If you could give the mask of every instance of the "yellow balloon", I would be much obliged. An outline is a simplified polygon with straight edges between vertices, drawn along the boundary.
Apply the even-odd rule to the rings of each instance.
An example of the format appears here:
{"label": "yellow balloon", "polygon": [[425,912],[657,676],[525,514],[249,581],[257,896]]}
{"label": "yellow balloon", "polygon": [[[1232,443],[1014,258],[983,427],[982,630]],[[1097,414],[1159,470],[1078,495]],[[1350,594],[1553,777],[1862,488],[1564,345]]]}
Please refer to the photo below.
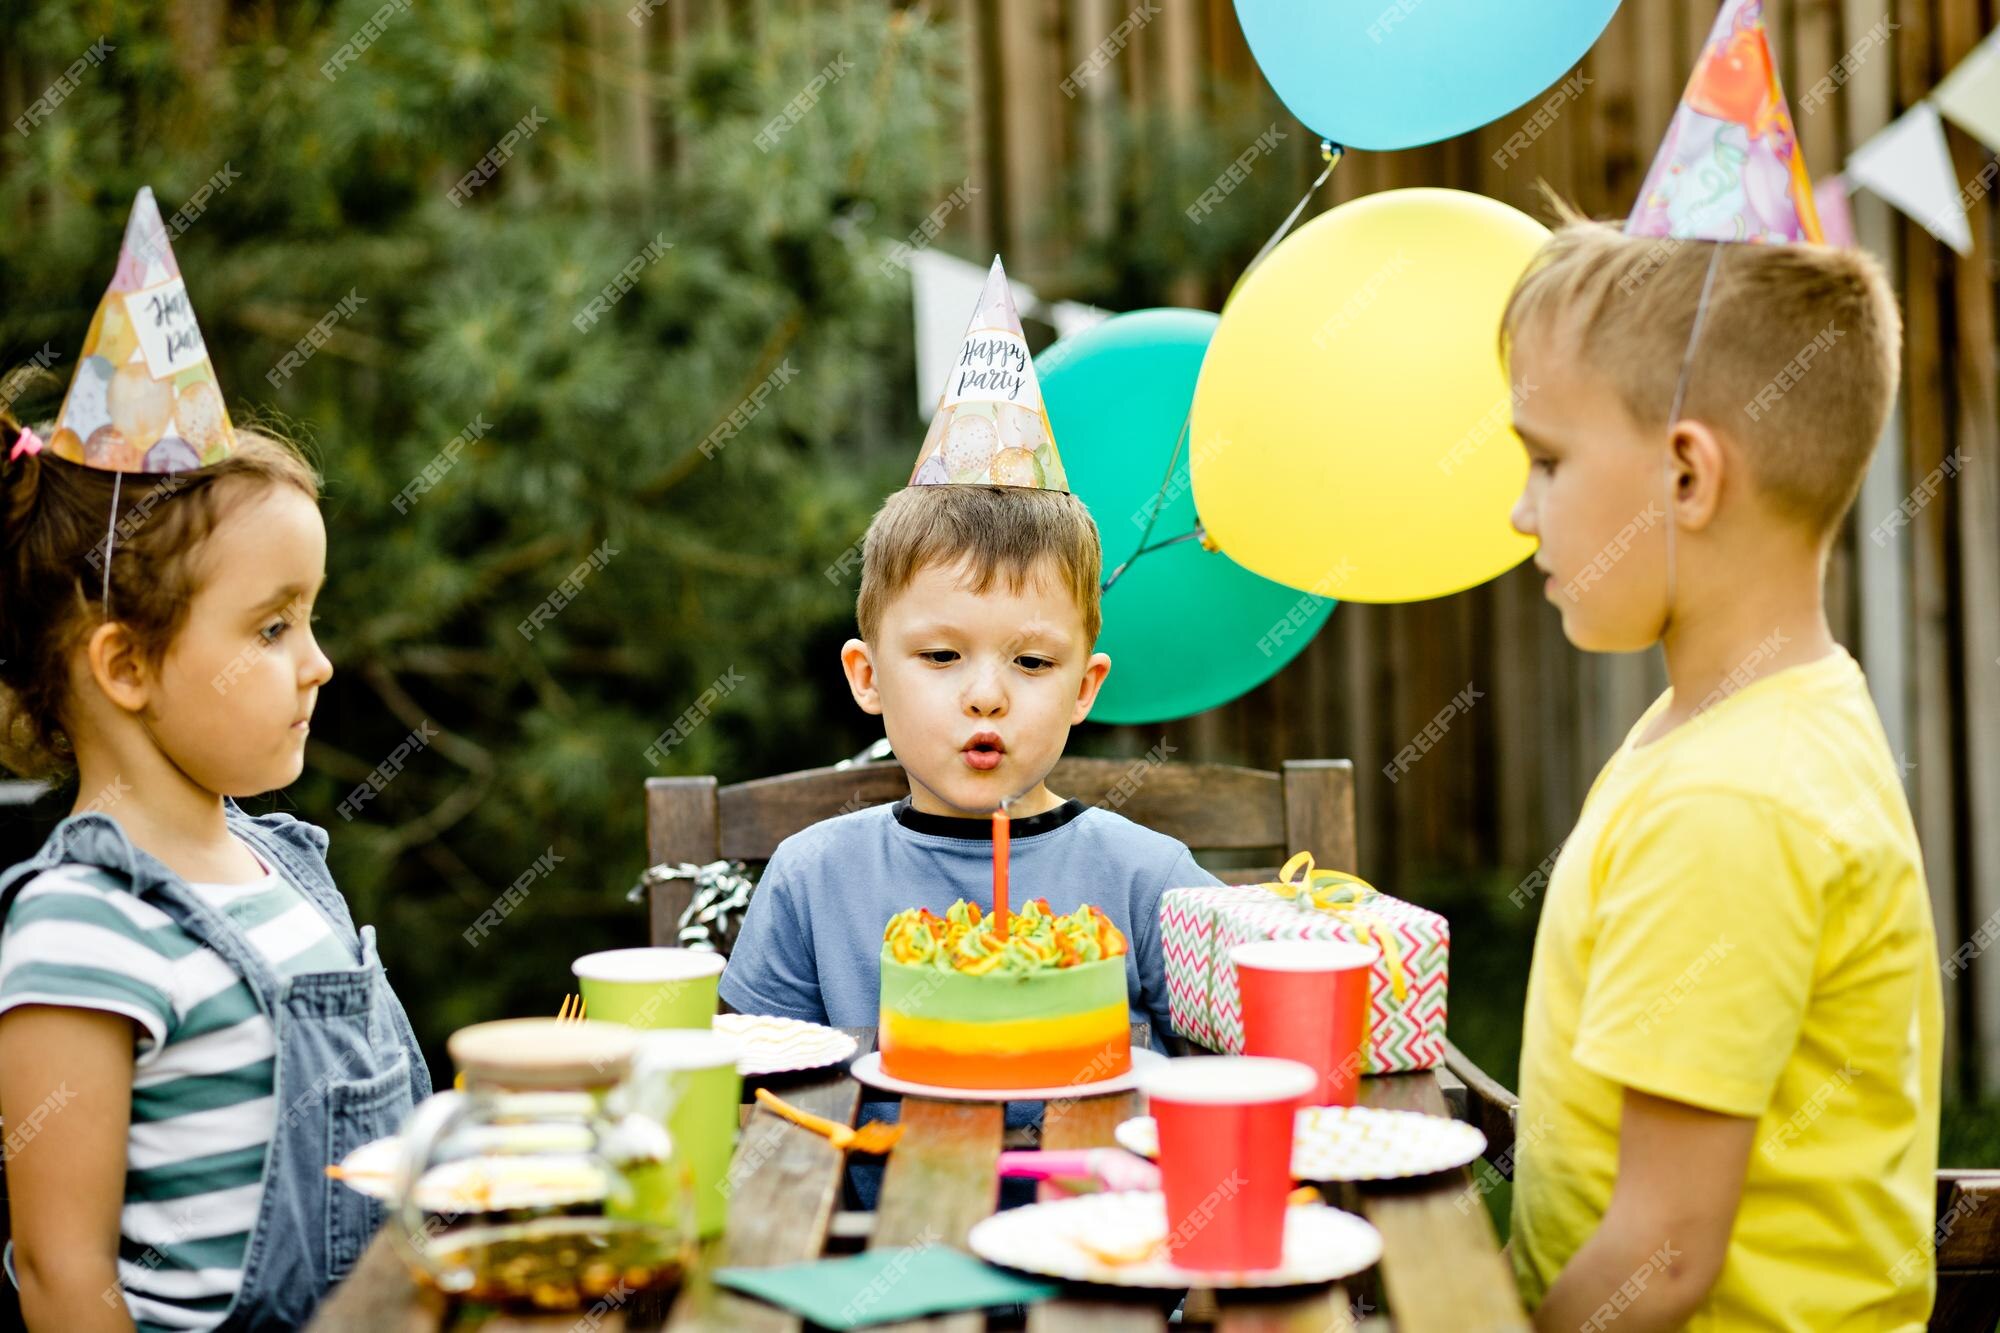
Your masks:
{"label": "yellow balloon", "polygon": [[1226,307],[1205,358],[1192,408],[1188,449],[1197,511],[1211,541],[1238,564],[1275,581],[1344,600],[1400,603],[1442,596],[1489,580],[1530,556],[1536,544],[1511,530],[1507,515],[1526,478],[1526,458],[1511,427],[1511,392],[1496,349],[1499,321],[1511,288],[1549,232],[1532,218],[1497,200],[1449,189],[1417,188],[1371,194],[1331,210],[1291,235],[1248,275]]}

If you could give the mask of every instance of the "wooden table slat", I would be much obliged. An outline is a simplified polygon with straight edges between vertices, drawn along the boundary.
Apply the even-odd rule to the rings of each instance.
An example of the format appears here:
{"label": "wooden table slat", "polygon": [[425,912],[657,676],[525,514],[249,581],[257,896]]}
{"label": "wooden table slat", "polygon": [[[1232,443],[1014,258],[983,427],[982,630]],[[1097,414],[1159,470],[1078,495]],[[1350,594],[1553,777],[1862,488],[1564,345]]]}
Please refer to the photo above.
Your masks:
{"label": "wooden table slat", "polygon": [[415,1282],[397,1249],[389,1228],[396,1225],[392,1219],[374,1238],[346,1279],[321,1303],[309,1327],[316,1333],[343,1333],[347,1330],[387,1333],[438,1333],[445,1325],[448,1304],[440,1294]]}
{"label": "wooden table slat", "polygon": [[[1115,1288],[1076,1287],[1060,1299],[1030,1308],[1026,1333],[1162,1333],[1168,1324],[1161,1297],[1146,1292],[1126,1296]],[[1051,1150],[1115,1146],[1115,1126],[1138,1112],[1138,1095],[1130,1092],[1048,1104],[1042,1130],[1042,1147]]]}
{"label": "wooden table slat", "polygon": [[[1485,1203],[1467,1168],[1410,1182],[1385,1182],[1360,1189],[1361,1210],[1383,1235],[1384,1258],[1380,1266],[1381,1284],[1399,1333],[1481,1333],[1486,1330],[1528,1330],[1514,1277],[1501,1255]],[[1445,1116],[1449,1109],[1437,1079],[1429,1072],[1363,1079],[1360,1099],[1363,1105]]]}
{"label": "wooden table slat", "polygon": [[[868,1248],[949,1244],[963,1249],[972,1225],[992,1214],[998,1203],[997,1158],[1000,1149],[1004,1109],[1001,1103],[937,1101],[905,1096],[900,1110],[905,1132],[889,1160],[877,1206],[877,1223]],[[914,1333],[982,1333],[987,1323],[983,1312],[974,1311],[880,1327]]]}
{"label": "wooden table slat", "polygon": [[1337,1285],[1299,1296],[1260,1297],[1252,1293],[1231,1293],[1221,1306],[1216,1328],[1219,1333],[1354,1333],[1354,1325],[1343,1289]]}
{"label": "wooden table slat", "polygon": [[[1386,1299],[1396,1333],[1470,1333],[1475,1330],[1524,1330],[1529,1326],[1473,1176],[1462,1170],[1419,1180],[1341,1187],[1334,1197],[1371,1220],[1384,1236],[1384,1262],[1347,1283],[1302,1292],[1192,1293],[1185,1315],[1231,1333],[1353,1333],[1387,1328],[1379,1309]],[[744,1125],[733,1170],[730,1227],[726,1236],[704,1247],[665,1327],[797,1333],[801,1322],[774,1308],[715,1288],[705,1274],[724,1264],[773,1265],[821,1257],[839,1200],[845,1161],[824,1140],[758,1109]],[[969,1230],[998,1204],[995,1158],[1002,1147],[1002,1107],[997,1104],[906,1098],[902,1113],[907,1129],[885,1172],[870,1247],[939,1242],[964,1247]],[[566,1333],[591,1313],[479,1319],[413,1282],[386,1227],[345,1282],[327,1297],[311,1326],[316,1333],[366,1329],[368,1333]],[[1163,1333],[1172,1294],[1079,1286],[1027,1312],[1027,1333]],[[1040,1140],[1049,1149],[1108,1146],[1115,1126],[1137,1109],[1135,1093],[1049,1103]],[[843,1069],[776,1077],[779,1095],[818,1114],[851,1123],[862,1101],[861,1088]],[[1425,1072],[1364,1079],[1362,1104],[1442,1115],[1449,1111],[1436,1074]],[[664,1321],[653,1297],[593,1317],[593,1333],[655,1333]],[[933,1333],[981,1333],[986,1316],[973,1312],[896,1326]],[[865,1052],[872,1047],[873,1031],[855,1030]],[[1351,1310],[1348,1293],[1358,1293],[1363,1303]]]}

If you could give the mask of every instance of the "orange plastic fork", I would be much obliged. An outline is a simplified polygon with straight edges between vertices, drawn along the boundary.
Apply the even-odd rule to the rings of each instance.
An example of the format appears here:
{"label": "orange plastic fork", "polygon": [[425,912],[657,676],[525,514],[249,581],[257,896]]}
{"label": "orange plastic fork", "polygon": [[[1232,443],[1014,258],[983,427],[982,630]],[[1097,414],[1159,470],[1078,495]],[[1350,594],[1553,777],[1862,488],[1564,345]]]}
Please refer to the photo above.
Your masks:
{"label": "orange plastic fork", "polygon": [[904,1125],[875,1121],[857,1128],[824,1118],[789,1104],[766,1089],[758,1088],[755,1094],[757,1101],[775,1114],[801,1127],[824,1136],[837,1149],[873,1154],[882,1154],[892,1149],[904,1132]]}

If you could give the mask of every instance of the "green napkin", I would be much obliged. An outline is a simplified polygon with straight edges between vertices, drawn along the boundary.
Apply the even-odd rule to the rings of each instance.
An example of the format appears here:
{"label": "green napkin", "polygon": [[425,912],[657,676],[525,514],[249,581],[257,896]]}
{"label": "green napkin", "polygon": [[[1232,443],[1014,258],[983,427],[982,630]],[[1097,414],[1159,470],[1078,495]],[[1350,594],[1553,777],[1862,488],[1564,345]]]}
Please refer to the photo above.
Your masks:
{"label": "green napkin", "polygon": [[1015,1276],[943,1244],[920,1247],[875,1249],[851,1256],[772,1268],[727,1267],[714,1273],[715,1281],[782,1307],[828,1329],[845,1330],[948,1312],[1036,1302],[1054,1297],[1060,1286]]}

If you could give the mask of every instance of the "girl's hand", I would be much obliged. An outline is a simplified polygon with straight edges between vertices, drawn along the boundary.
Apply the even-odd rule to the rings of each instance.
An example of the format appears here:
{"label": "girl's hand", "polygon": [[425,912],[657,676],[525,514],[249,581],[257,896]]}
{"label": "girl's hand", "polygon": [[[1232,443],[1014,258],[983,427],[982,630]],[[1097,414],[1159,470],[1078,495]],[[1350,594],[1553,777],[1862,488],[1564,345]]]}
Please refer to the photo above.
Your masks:
{"label": "girl's hand", "polygon": [[108,1012],[31,1004],[0,1014],[0,1112],[5,1124],[5,1173],[23,1315],[29,1329],[128,1333],[134,1326],[119,1288],[117,1267],[134,1065],[135,1026],[129,1019]]}

